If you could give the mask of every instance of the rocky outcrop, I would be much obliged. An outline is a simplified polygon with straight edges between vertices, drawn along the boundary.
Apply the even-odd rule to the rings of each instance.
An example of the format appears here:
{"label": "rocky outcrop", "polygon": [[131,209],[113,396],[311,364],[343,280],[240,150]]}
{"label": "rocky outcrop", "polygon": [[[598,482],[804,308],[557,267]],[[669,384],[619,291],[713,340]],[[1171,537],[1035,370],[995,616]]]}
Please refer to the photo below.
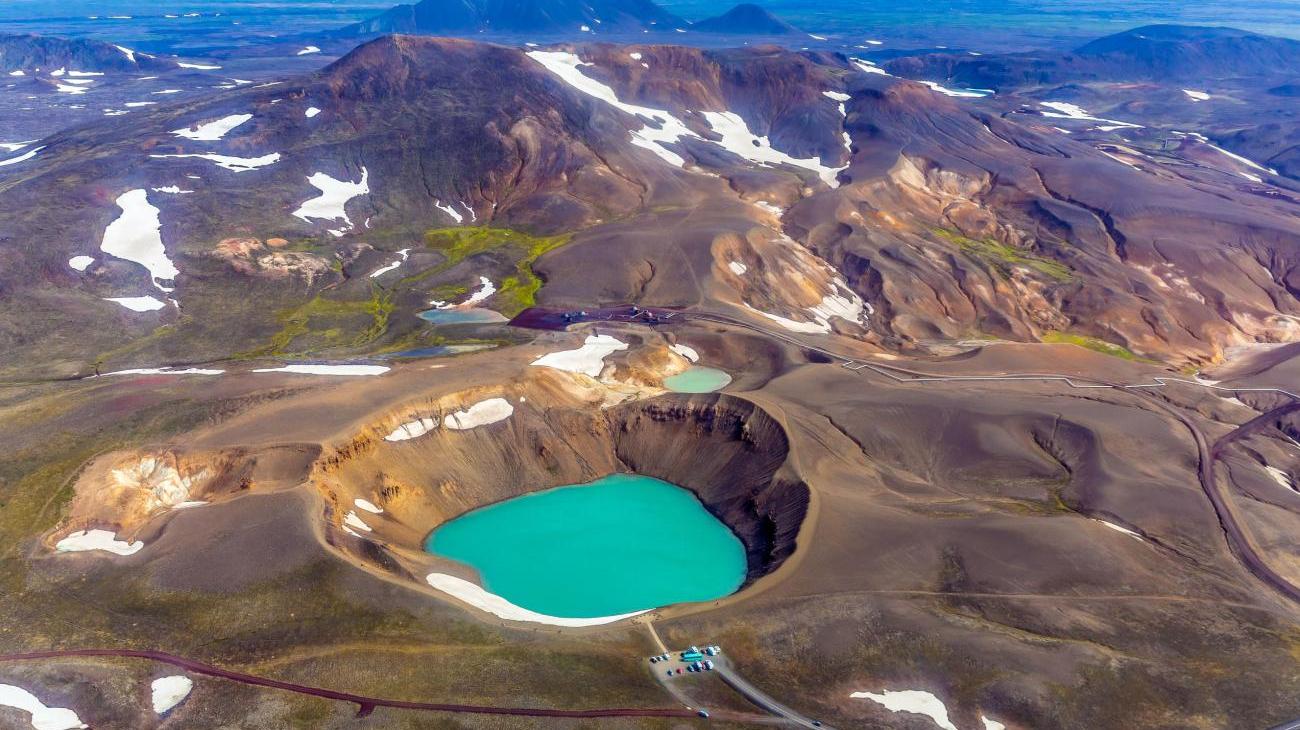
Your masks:
{"label": "rocky outcrop", "polygon": [[300,485],[319,452],[318,447],[305,445],[250,449],[230,449],[208,452],[191,452],[163,449],[120,451],[107,454],[89,463],[73,487],[75,492],[67,517],[54,532],[58,536],[74,530],[108,527],[124,535],[131,534],[157,516],[172,510],[216,501],[252,491],[271,491]]}
{"label": "rocky outcrop", "polygon": [[265,244],[257,238],[241,237],[222,239],[211,253],[212,257],[224,262],[240,274],[275,279],[302,278],[310,285],[319,280],[338,278],[329,261],[323,257],[309,252],[278,250],[272,250],[284,246],[272,246],[271,241],[283,241],[283,239],[272,239]]}

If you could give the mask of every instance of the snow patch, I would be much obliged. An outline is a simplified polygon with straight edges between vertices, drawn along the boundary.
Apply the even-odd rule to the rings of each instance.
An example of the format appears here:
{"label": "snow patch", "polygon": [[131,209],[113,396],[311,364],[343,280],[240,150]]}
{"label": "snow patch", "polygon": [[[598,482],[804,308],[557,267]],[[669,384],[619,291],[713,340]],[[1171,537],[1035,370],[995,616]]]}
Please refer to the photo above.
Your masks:
{"label": "snow patch", "polygon": [[80,272],[84,272],[95,260],[92,256],[80,255],[72,257],[68,261],[69,267]]}
{"label": "snow patch", "polygon": [[740,262],[734,261],[728,262],[728,267],[735,275],[744,275],[748,270],[746,265]]}
{"label": "snow patch", "polygon": [[549,367],[570,372],[585,374],[593,378],[598,376],[604,367],[604,358],[614,352],[628,349],[628,344],[608,335],[588,335],[582,347],[574,350],[561,351],[547,354],[532,362],[531,365]]}
{"label": "snow patch", "polygon": [[[1249,159],[1207,142],[1203,142],[1208,147],[1235,161],[1257,170],[1273,175],[1279,174],[1275,169],[1269,168]],[[1247,176],[1245,172],[1240,174]],[[1255,176],[1257,182],[1259,176]]]}
{"label": "snow patch", "polygon": [[496,292],[496,288],[493,283],[486,276],[480,276],[480,287],[470,295],[468,299],[459,306],[464,307],[472,307],[487,299]]}
{"label": "snow patch", "polygon": [[435,199],[435,207],[443,211],[455,220],[458,224],[464,221],[463,215],[450,205],[444,204]]}
{"label": "snow patch", "polygon": [[0,161],[0,167],[3,167],[24,162],[36,156],[45,147],[41,146],[30,150],[19,156]]}
{"label": "snow patch", "polygon": [[193,681],[184,675],[173,675],[155,679],[151,684],[151,699],[154,711],[157,715],[163,715],[175,707],[186,698],[193,688]]}
{"label": "snow patch", "polygon": [[984,730],[1005,730],[1006,726],[1002,723],[991,719],[985,716],[981,715],[980,719]]}
{"label": "snow patch", "polygon": [[213,141],[220,140],[230,131],[252,119],[253,114],[238,114],[229,116],[191,128],[172,130],[172,134],[197,141]]}
{"label": "snow patch", "polygon": [[1265,469],[1276,482],[1285,488],[1298,491],[1296,487],[1288,473],[1276,467],[1265,465]]}
{"label": "snow patch", "polygon": [[196,158],[205,160],[236,173],[254,170],[274,164],[279,161],[281,156],[278,152],[254,158],[245,158],[214,154],[202,154],[188,153],[186,154],[155,154],[150,156],[154,158]]}
{"label": "snow patch", "polygon": [[471,308],[484,301],[494,294],[497,290],[495,286],[491,280],[484,276],[479,276],[479,289],[473,292],[465,301],[458,304],[452,304],[437,300],[430,301],[430,305],[443,310],[450,309],[460,309]]}
{"label": "snow patch", "polygon": [[685,358],[693,363],[698,362],[700,359],[698,352],[693,348],[683,344],[675,344],[670,346],[670,349],[675,353]]}
{"label": "snow patch", "polygon": [[389,366],[371,365],[342,365],[320,364],[292,364],[274,368],[263,368],[251,370],[254,372],[279,372],[300,374],[334,376],[376,376],[381,375],[389,370]]}
{"label": "snow patch", "polygon": [[74,711],[66,708],[47,707],[32,693],[14,685],[0,684],[0,705],[14,708],[29,713],[31,726],[36,730],[71,730],[75,728],[87,728]]}
{"label": "snow patch", "polygon": [[761,165],[771,165],[788,164],[813,171],[831,188],[838,187],[837,175],[845,166],[834,168],[823,165],[818,158],[795,158],[772,147],[768,137],[754,135],[740,116],[731,112],[703,112],[704,117],[713,131],[721,135],[722,139],[718,143],[725,149],[742,158]]}
{"label": "snow patch", "polygon": [[1111,125],[1114,129],[1125,128],[1141,129],[1142,125],[1107,119],[1094,116],[1078,105],[1065,102],[1040,102],[1041,106],[1045,107],[1054,111],[1042,113],[1044,117],[1076,120],[1095,121]]}
{"label": "snow patch", "polygon": [[322,110],[318,108],[313,106],[306,109],[304,113],[305,117],[309,118],[313,118],[318,115]]}
{"label": "snow patch", "polygon": [[365,511],[375,514],[382,514],[384,510],[371,502],[362,498],[355,498],[354,501],[355,506]]}
{"label": "snow patch", "polygon": [[372,528],[365,523],[354,511],[349,511],[346,515],[343,521],[344,525],[359,530],[366,532],[371,532]]}
{"label": "snow patch", "polygon": [[191,194],[195,191],[181,189],[179,186],[171,185],[173,186],[159,187],[151,188],[151,191],[168,194]]}
{"label": "snow patch", "polygon": [[466,409],[450,414],[444,418],[443,424],[447,429],[456,430],[466,430],[504,420],[513,414],[514,408],[506,399],[498,397],[478,402]]}
{"label": "snow patch", "polygon": [[338,180],[322,172],[317,172],[308,178],[308,182],[320,191],[322,194],[305,202],[292,214],[308,222],[312,219],[332,221],[341,220],[346,224],[345,230],[351,230],[353,225],[346,213],[346,204],[354,197],[369,194],[368,171],[363,165],[361,180],[355,183],[348,180]]}
{"label": "snow patch", "polygon": [[198,368],[138,368],[107,372],[95,377],[103,377],[129,375],[220,375],[226,371],[220,369]]}
{"label": "snow patch", "polygon": [[308,45],[297,52],[296,55],[300,56],[319,53],[322,51],[319,47],[312,45]]}
{"label": "snow patch", "polygon": [[867,60],[854,58],[852,62],[858,69],[864,73],[892,77],[892,75],[872,62]]}
{"label": "snow patch", "polygon": [[1140,541],[1145,542],[1145,539],[1138,533],[1134,531],[1117,524],[1104,520],[1097,519],[1096,521],[1109,528],[1116,531],[1130,536]]}
{"label": "snow patch", "polygon": [[501,597],[491,593],[471,582],[454,576],[440,573],[431,573],[426,576],[426,580],[433,588],[448,594],[473,607],[507,620],[520,621],[567,627],[584,627],[611,623],[644,613],[644,611],[602,617],[582,618],[568,618],[551,616],[535,612],[516,605]]}
{"label": "snow patch", "polygon": [[1197,102],[1207,101],[1211,99],[1211,95],[1205,92],[1187,89],[1183,89],[1183,93],[1191,99],[1192,101]]}
{"label": "snow patch", "polygon": [[917,690],[890,691],[885,690],[879,694],[867,692],[853,692],[850,697],[856,699],[867,699],[877,703],[894,713],[904,712],[924,715],[930,718],[943,730],[957,730],[956,726],[950,721],[946,707],[936,696],[929,692]]}
{"label": "snow patch", "polygon": [[398,250],[399,259],[381,268],[376,270],[370,274],[370,278],[376,278],[382,275],[398,268],[408,259],[410,248]]}
{"label": "snow patch", "polygon": [[103,300],[112,302],[136,312],[140,312],[155,311],[163,308],[165,303],[151,296],[141,296],[139,297],[107,297]]}
{"label": "snow patch", "polygon": [[122,194],[115,200],[123,213],[104,230],[101,250],[112,256],[140,264],[149,271],[153,285],[163,292],[170,292],[174,288],[161,285],[159,280],[173,280],[180,272],[167,256],[160,235],[159,209],[149,203],[145,189],[135,189]]}
{"label": "snow patch", "polygon": [[92,529],[71,533],[56,543],[56,551],[61,552],[76,552],[100,550],[123,556],[131,555],[143,548],[144,543],[140,541],[129,542],[117,540],[114,532],[101,529]]}
{"label": "snow patch", "polygon": [[799,322],[774,314],[759,310],[745,303],[746,308],[778,324],[789,331],[807,334],[828,334],[832,331],[829,323],[824,321],[804,322]]}
{"label": "snow patch", "polygon": [[430,417],[424,417],[406,422],[400,425],[383,438],[387,441],[395,442],[413,439],[430,432],[437,427],[438,423],[437,419]]}
{"label": "snow patch", "polygon": [[181,62],[177,61],[177,66],[183,69],[206,70],[218,70],[222,67],[218,65],[209,65],[193,63]]}
{"label": "snow patch", "polygon": [[967,98],[983,98],[994,94],[994,90],[984,89],[951,89],[943,86],[935,82],[922,80],[918,82],[934,91],[941,94],[952,97]]}
{"label": "snow patch", "polygon": [[632,144],[652,152],[668,163],[683,168],[686,160],[665,145],[678,142],[682,137],[699,137],[680,120],[667,111],[621,102],[612,88],[583,74],[579,69],[593,64],[583,63],[576,54],[560,51],[531,51],[526,54],[575,89],[603,101],[632,116],[649,119],[658,124],[657,128],[643,123],[640,129],[632,131]]}

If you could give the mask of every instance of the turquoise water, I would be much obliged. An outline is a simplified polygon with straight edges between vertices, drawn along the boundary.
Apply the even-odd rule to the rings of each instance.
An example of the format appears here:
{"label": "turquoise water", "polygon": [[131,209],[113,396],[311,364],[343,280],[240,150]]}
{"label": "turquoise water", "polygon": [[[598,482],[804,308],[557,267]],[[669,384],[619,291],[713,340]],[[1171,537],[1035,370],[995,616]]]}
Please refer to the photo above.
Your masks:
{"label": "turquoise water", "polygon": [[429,358],[461,354],[495,348],[495,344],[461,344],[459,345],[442,345],[410,349],[384,355],[383,359]]}
{"label": "turquoise water", "polygon": [[740,540],[705,509],[691,492],[661,480],[639,475],[614,474],[585,485],[567,486],[524,496],[470,512],[437,528],[425,542],[426,551],[475,567],[485,588],[517,605],[547,615],[569,618],[588,618],[622,614],[683,602],[711,600],[733,593],[746,576],[746,556]]}
{"label": "turquoise water", "polygon": [[700,366],[692,366],[683,372],[665,379],[664,384],[669,390],[685,393],[703,393],[716,391],[731,382],[730,374],[718,369]]}
{"label": "turquoise water", "polygon": [[464,309],[450,308],[448,309],[431,309],[417,313],[420,318],[431,323],[447,325],[454,324],[473,324],[502,322],[507,321],[505,317],[494,310],[478,308],[468,308]]}

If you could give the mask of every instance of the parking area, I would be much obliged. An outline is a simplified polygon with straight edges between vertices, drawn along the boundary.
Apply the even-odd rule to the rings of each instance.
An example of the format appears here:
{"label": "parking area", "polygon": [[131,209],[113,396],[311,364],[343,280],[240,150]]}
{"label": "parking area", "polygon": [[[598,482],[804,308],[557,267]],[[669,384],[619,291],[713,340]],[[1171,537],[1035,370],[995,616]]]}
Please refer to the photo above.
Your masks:
{"label": "parking area", "polygon": [[707,646],[693,646],[683,650],[669,652],[647,658],[653,672],[662,677],[669,679],[698,672],[702,673],[714,671],[716,667],[715,658],[721,655],[722,651],[720,646],[715,645]]}

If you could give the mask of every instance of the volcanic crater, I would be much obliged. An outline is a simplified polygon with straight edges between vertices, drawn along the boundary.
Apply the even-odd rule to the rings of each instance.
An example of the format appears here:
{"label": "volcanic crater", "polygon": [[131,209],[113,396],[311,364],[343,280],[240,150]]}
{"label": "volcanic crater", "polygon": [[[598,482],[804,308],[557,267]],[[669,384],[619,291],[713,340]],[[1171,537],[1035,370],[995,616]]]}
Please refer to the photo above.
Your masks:
{"label": "volcanic crater", "polygon": [[[737,535],[745,547],[747,568],[743,589],[779,568],[795,551],[797,535],[810,506],[810,490],[790,462],[790,444],[782,424],[771,414],[743,398],[722,394],[667,394],[605,408],[572,402],[563,388],[547,388],[544,379],[512,394],[513,414],[499,422],[463,430],[436,427],[418,437],[394,441],[384,439],[401,423],[435,418],[441,424],[456,406],[449,399],[399,411],[362,431],[344,445],[327,452],[314,464],[312,481],[325,500],[333,529],[327,537],[333,546],[370,567],[420,583],[432,565],[452,574],[466,569],[424,552],[424,540],[439,526],[477,508],[562,485],[585,483],[612,473],[632,473],[655,477],[691,490],[708,510]],[[369,531],[362,540],[349,537],[359,519]],[[467,394],[460,393],[450,398],[465,403]]]}

